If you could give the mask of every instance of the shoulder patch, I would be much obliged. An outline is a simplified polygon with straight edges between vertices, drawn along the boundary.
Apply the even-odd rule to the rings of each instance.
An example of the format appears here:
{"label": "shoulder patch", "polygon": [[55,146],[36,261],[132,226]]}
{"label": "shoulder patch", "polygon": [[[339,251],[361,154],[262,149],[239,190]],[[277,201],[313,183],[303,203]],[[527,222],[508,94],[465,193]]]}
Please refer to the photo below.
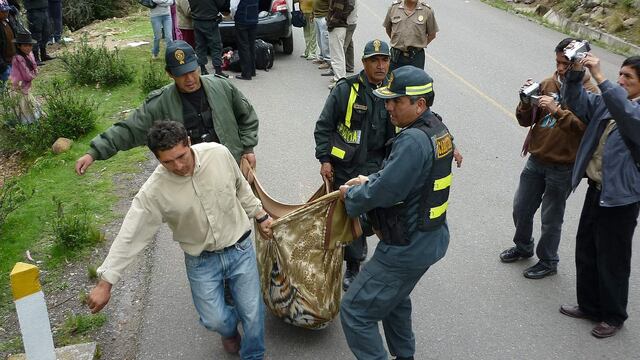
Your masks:
{"label": "shoulder patch", "polygon": [[425,6],[430,9],[432,8],[429,4],[423,1],[421,1],[421,4]]}
{"label": "shoulder patch", "polygon": [[401,0],[394,0],[392,4],[392,6],[395,5],[397,5],[401,3]]}
{"label": "shoulder patch", "polygon": [[159,89],[154,90],[149,93],[145,99],[145,102],[147,102],[154,98],[155,98],[161,95],[164,91],[166,87],[166,86]]}
{"label": "shoulder patch", "polygon": [[211,74],[218,78],[222,79],[229,80],[229,78],[218,74]]}

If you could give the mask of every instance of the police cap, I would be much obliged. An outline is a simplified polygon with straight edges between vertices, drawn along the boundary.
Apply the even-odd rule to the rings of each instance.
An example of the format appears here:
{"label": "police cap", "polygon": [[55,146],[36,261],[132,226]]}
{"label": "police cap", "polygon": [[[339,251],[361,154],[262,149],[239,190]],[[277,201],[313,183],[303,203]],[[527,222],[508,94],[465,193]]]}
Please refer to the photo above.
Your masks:
{"label": "police cap", "polygon": [[423,70],[413,66],[408,65],[396,69],[392,72],[387,86],[374,90],[374,94],[378,97],[388,99],[403,96],[411,96],[422,95],[430,93],[433,91],[433,79]]}
{"label": "police cap", "polygon": [[376,39],[370,41],[365,45],[363,54],[362,59],[368,58],[377,55],[390,56],[390,51],[389,46],[386,42]]}
{"label": "police cap", "polygon": [[197,57],[192,47],[184,41],[180,40],[175,40],[167,48],[165,54],[166,69],[173,75],[177,77],[196,70],[198,66]]}

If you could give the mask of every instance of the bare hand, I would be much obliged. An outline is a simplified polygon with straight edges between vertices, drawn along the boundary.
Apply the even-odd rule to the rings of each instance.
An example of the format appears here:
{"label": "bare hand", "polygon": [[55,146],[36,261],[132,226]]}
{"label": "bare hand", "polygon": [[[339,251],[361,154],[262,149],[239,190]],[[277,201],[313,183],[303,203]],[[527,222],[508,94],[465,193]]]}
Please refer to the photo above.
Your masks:
{"label": "bare hand", "polygon": [[264,222],[258,224],[258,229],[261,234],[264,238],[271,238],[273,237],[273,233],[271,228],[273,221],[271,217],[270,217],[263,221]]}
{"label": "bare hand", "polygon": [[255,169],[256,167],[256,157],[254,153],[247,153],[243,154],[242,157],[240,157],[246,159],[249,163],[252,169]]}
{"label": "bare hand", "polygon": [[525,82],[521,87],[520,90],[522,90],[531,85],[532,83],[533,85],[533,80],[532,78],[528,78]]}
{"label": "bare hand", "polygon": [[330,181],[333,181],[333,171],[332,164],[328,162],[325,162],[321,164],[321,166],[320,173],[323,178],[325,178]]}
{"label": "bare hand", "polygon": [[603,74],[600,67],[600,59],[594,55],[589,52],[577,63],[585,67],[589,70],[591,74],[598,84],[602,83],[606,79]]}
{"label": "bare hand", "polygon": [[454,148],[453,157],[453,158],[456,163],[457,168],[460,168],[462,164],[463,160],[463,156],[462,155],[457,148]]}
{"label": "bare hand", "polygon": [[360,175],[356,178],[353,178],[346,182],[345,185],[351,185],[349,186],[357,185],[361,185],[369,181],[368,177],[366,176]]}
{"label": "bare hand", "polygon": [[346,196],[348,189],[352,186],[348,185],[343,185],[339,187],[340,194],[342,199],[344,200],[346,197]]}
{"label": "bare hand", "polygon": [[555,101],[553,97],[545,95],[541,95],[538,101],[538,107],[546,110],[549,114],[553,114],[557,111],[558,107],[558,105],[556,101]]}
{"label": "bare hand", "polygon": [[104,280],[100,280],[98,284],[91,291],[88,297],[87,303],[92,313],[96,313],[102,310],[110,300],[112,284]]}
{"label": "bare hand", "polygon": [[78,175],[83,175],[89,167],[93,164],[94,160],[92,156],[89,154],[85,154],[77,160],[75,166],[75,170]]}

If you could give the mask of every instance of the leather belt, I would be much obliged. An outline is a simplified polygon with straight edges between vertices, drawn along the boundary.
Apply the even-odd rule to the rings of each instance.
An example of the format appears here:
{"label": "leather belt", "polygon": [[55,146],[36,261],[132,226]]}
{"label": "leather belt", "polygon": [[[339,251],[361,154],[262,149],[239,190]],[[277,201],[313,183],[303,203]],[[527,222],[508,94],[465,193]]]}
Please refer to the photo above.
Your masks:
{"label": "leather belt", "polygon": [[219,253],[227,251],[233,249],[239,243],[240,243],[246,239],[251,234],[251,230],[248,230],[234,243],[222,249],[218,250],[210,251],[206,251],[206,250],[203,252],[210,253]]}

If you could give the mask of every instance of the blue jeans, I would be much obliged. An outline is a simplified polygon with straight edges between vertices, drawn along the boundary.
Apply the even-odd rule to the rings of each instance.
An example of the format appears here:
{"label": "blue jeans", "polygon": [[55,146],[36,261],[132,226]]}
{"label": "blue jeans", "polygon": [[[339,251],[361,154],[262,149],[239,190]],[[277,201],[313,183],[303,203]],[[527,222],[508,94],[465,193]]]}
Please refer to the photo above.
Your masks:
{"label": "blue jeans", "polygon": [[152,55],[156,57],[159,53],[159,48],[160,40],[162,37],[162,33],[164,32],[165,43],[167,46],[170,45],[173,40],[172,35],[172,23],[171,18],[169,14],[165,15],[150,17],[154,36],[152,51]]}
{"label": "blue jeans", "polygon": [[541,235],[536,248],[536,255],[547,266],[556,267],[559,260],[558,249],[566,204],[566,200],[571,192],[571,183],[572,165],[558,165],[544,164],[538,161],[534,157],[530,156],[521,174],[519,185],[514,198],[513,211],[513,218],[516,229],[513,241],[520,252],[528,254],[533,252],[534,240],[532,236],[533,226],[533,219],[537,210],[541,205]]}
{"label": "blue jeans", "polygon": [[4,82],[8,81],[12,69],[12,65],[10,64],[9,63],[5,71],[1,73],[0,74],[0,82]]}
{"label": "blue jeans", "polygon": [[[245,240],[222,250],[210,252],[203,252],[198,256],[192,256],[185,253],[185,262],[187,275],[190,283],[193,301],[200,318],[200,322],[209,330],[217,332],[224,337],[231,337],[236,336],[238,323],[242,322],[243,334],[239,356],[244,360],[263,359],[265,349],[264,342],[264,305],[262,299],[255,252],[252,242],[252,236],[248,236]],[[223,284],[224,280],[228,282],[235,305],[231,306],[225,304]]]}
{"label": "blue jeans", "polygon": [[316,39],[319,51],[318,56],[319,59],[329,62],[331,59],[329,44],[329,35],[325,16],[320,18],[316,18],[314,19],[316,27]]}

